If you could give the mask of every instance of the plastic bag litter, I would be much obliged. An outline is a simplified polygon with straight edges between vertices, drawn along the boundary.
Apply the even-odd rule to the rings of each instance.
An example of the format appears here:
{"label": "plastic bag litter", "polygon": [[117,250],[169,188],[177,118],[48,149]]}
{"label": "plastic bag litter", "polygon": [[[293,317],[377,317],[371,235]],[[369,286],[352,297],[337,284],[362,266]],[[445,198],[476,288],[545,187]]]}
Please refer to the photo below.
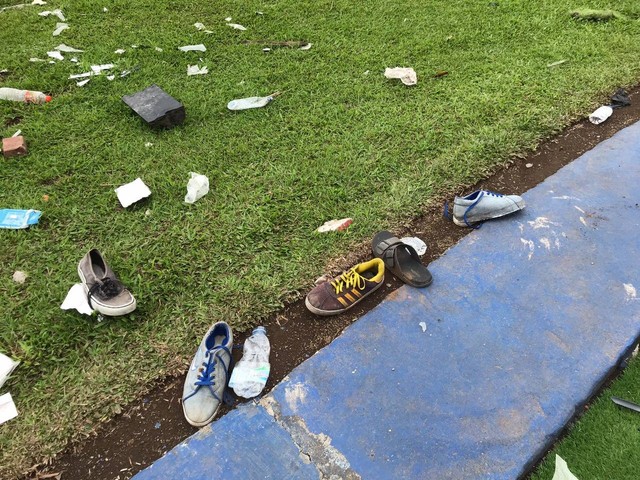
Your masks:
{"label": "plastic bag litter", "polygon": [[199,174],[194,172],[190,172],[191,177],[187,185],[187,193],[184,200],[187,203],[192,204],[204,196],[209,192],[209,179],[204,175]]}
{"label": "plastic bag litter", "polygon": [[613,109],[631,105],[631,100],[630,102],[629,94],[623,89],[618,89],[611,98],[611,106]]}
{"label": "plastic bag litter", "polygon": [[226,25],[235,29],[243,31],[247,30],[247,28],[239,24],[231,23],[227,23]]}
{"label": "plastic bag litter", "polygon": [[53,49],[61,52],[70,53],[81,53],[85,51],[78,49],[68,46],[64,44],[61,44],[56,47]]}
{"label": "plastic bag litter", "polygon": [[205,52],[206,48],[204,44],[198,44],[196,45],[190,45],[179,47],[178,48],[179,50],[184,52],[193,51],[198,51]]}
{"label": "plastic bag litter", "polygon": [[52,35],[54,36],[58,36],[65,30],[69,28],[69,25],[65,23],[58,23],[56,24],[56,28],[54,31]]}
{"label": "plastic bag litter", "polygon": [[589,121],[596,125],[603,123],[605,121],[612,115],[613,111],[612,107],[604,105],[600,107],[593,112],[589,116]]}
{"label": "plastic bag litter", "polygon": [[413,86],[417,84],[417,74],[413,68],[398,67],[394,68],[386,68],[384,74],[385,77],[389,79],[399,79],[405,85],[409,86]]}
{"label": "plastic bag litter", "polygon": [[579,480],[571,472],[568,467],[566,461],[556,454],[556,459],[554,476],[553,476],[552,480]]}
{"label": "plastic bag litter", "polygon": [[264,107],[276,98],[281,93],[277,92],[265,97],[251,97],[240,99],[231,100],[226,107],[230,110],[236,111],[250,109]]}
{"label": "plastic bag litter", "polygon": [[138,178],[132,182],[121,186],[115,189],[118,199],[123,207],[126,208],[132,204],[138,202],[138,201],[151,195],[151,191],[143,181],[139,178]]}
{"label": "plastic bag litter", "polygon": [[0,425],[18,416],[17,410],[10,393],[6,393],[0,397]]}
{"label": "plastic bag litter", "polygon": [[419,256],[423,256],[427,250],[427,246],[424,241],[419,238],[415,237],[405,237],[400,240],[404,243],[414,248]]}
{"label": "plastic bag litter", "polygon": [[41,211],[35,210],[2,209],[0,212],[0,228],[9,229],[24,229],[30,226],[38,223],[42,213]]}
{"label": "plastic bag litter", "polygon": [[336,219],[325,222],[322,226],[318,227],[317,232],[322,233],[333,231],[341,231],[345,230],[352,224],[353,220],[352,218],[344,218],[342,219]]}
{"label": "plastic bag litter", "polygon": [[58,17],[63,23],[66,19],[63,13],[60,9],[56,9],[52,11],[43,11],[38,13],[39,17],[40,16],[46,17],[50,15],[54,15]]}
{"label": "plastic bag litter", "polygon": [[187,70],[187,76],[202,75],[208,74],[208,69],[206,66],[200,67],[197,65],[188,65]]}
{"label": "plastic bag litter", "polygon": [[68,292],[60,308],[66,310],[75,309],[80,313],[86,315],[93,315],[93,310],[88,302],[87,293],[82,283],[77,283],[72,286]]}

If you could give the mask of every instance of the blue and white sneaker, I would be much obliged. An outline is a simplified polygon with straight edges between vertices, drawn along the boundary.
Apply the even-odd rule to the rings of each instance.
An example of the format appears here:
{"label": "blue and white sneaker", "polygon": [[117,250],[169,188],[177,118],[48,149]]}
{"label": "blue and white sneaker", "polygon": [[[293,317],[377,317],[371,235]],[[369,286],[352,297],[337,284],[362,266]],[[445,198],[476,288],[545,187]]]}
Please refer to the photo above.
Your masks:
{"label": "blue and white sneaker", "polygon": [[456,225],[477,228],[477,225],[486,220],[498,218],[523,209],[525,206],[525,202],[520,196],[514,195],[505,195],[485,190],[479,190],[465,197],[456,197],[454,201],[453,216],[453,221]]}
{"label": "blue and white sneaker", "polygon": [[229,369],[232,357],[231,352],[233,341],[232,330],[226,322],[218,322],[211,327],[204,337],[194,357],[186,377],[183,391],[182,404],[184,414],[187,421],[193,426],[202,427],[210,423],[214,418],[222,401],[229,376]]}

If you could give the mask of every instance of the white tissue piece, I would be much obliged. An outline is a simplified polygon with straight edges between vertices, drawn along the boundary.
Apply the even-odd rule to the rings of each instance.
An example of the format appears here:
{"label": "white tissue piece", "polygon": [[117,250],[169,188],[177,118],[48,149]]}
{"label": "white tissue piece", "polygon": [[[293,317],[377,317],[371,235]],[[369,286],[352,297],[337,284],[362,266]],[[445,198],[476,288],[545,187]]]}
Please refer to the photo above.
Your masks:
{"label": "white tissue piece", "polygon": [[101,65],[92,65],[91,68],[94,74],[96,75],[100,75],[103,70],[108,70],[113,68],[115,64],[105,64]]}
{"label": "white tissue piece", "polygon": [[187,75],[190,76],[199,75],[203,75],[208,74],[208,69],[206,66],[202,67],[200,67],[197,65],[188,65],[187,71]]}
{"label": "white tissue piece", "polygon": [[6,393],[0,397],[0,425],[18,416],[17,410],[10,393]]}
{"label": "white tissue piece", "polygon": [[196,22],[195,24],[194,22],[194,27],[198,30],[204,30],[206,28],[204,24],[200,22]]}
{"label": "white tissue piece", "polygon": [[414,69],[410,68],[397,67],[395,68],[386,68],[384,74],[386,78],[391,79],[399,79],[403,84],[408,86],[412,86],[417,84],[417,75]]}
{"label": "white tissue piece", "polygon": [[415,237],[405,237],[400,239],[402,242],[414,248],[419,256],[423,256],[427,251],[427,247],[424,241],[419,238]]}
{"label": "white tissue piece", "polygon": [[61,44],[53,49],[61,52],[70,53],[81,53],[85,51],[78,49],[68,46],[64,44]]}
{"label": "white tissue piece", "polygon": [[46,17],[50,15],[54,15],[58,17],[63,23],[66,19],[63,13],[60,9],[56,9],[52,11],[43,11],[37,14],[40,16]]}
{"label": "white tissue piece", "polygon": [[87,293],[82,283],[77,283],[70,288],[60,308],[66,310],[75,309],[80,313],[86,315],[92,315],[93,311],[88,302]]}
{"label": "white tissue piece", "polygon": [[179,47],[178,49],[184,52],[193,51],[199,51],[204,52],[206,51],[206,47],[202,44],[197,44],[199,45],[190,45]]}
{"label": "white tissue piece", "polygon": [[74,79],[90,77],[91,76],[95,74],[92,72],[84,72],[86,73],[74,74],[70,75],[69,78],[70,79]]}
{"label": "white tissue piece", "polygon": [[122,206],[125,208],[138,201],[151,195],[151,191],[141,179],[137,178],[136,180],[127,184],[118,187],[115,191]]}
{"label": "white tissue piece", "polygon": [[90,80],[91,79],[87,79],[78,82],[75,84],[79,87],[82,87],[87,84]]}
{"label": "white tissue piece", "polygon": [[2,387],[5,382],[9,377],[13,371],[19,364],[19,362],[15,361],[9,357],[1,353],[0,354],[0,387]]}
{"label": "white tissue piece", "polygon": [[50,51],[46,53],[48,54],[46,55],[57,60],[64,60],[64,58],[60,52],[58,51]]}
{"label": "white tissue piece", "polygon": [[113,52],[116,54],[120,54],[118,55],[124,54],[126,50],[122,49],[118,49]]}
{"label": "white tissue piece", "polygon": [[232,28],[243,31],[247,30],[247,28],[239,24],[231,23],[227,23],[226,25]]}
{"label": "white tissue piece", "polygon": [[56,24],[56,28],[54,31],[52,35],[54,36],[58,36],[65,30],[69,28],[69,25],[65,23],[58,23]]}

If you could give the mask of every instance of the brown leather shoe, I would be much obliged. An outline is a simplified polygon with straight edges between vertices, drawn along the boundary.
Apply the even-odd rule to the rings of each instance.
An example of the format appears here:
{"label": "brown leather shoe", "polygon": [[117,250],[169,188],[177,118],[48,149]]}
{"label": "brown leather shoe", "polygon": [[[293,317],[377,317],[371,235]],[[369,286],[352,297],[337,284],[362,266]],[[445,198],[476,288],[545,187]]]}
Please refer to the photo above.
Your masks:
{"label": "brown leather shoe", "polygon": [[381,286],[384,281],[384,263],[380,258],[375,258],[370,261],[358,264],[331,281],[323,283],[315,287],[307,296],[305,302],[308,309],[313,313],[324,316],[340,314],[352,307]]}

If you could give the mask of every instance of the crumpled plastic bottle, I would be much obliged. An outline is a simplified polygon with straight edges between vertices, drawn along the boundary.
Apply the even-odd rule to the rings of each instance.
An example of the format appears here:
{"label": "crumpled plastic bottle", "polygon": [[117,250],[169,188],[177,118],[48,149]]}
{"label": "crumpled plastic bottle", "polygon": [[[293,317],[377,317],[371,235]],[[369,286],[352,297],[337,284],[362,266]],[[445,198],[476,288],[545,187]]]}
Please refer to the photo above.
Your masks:
{"label": "crumpled plastic bottle", "polygon": [[233,370],[229,381],[229,385],[237,395],[246,398],[252,398],[260,394],[266,385],[270,371],[269,357],[270,351],[270,343],[266,335],[266,329],[261,326],[254,329],[251,336],[245,340],[242,359],[236,365]]}
{"label": "crumpled plastic bottle", "polygon": [[613,109],[609,106],[604,105],[600,107],[590,114],[589,117],[590,122],[597,125],[607,120],[613,113]]}
{"label": "crumpled plastic bottle", "polygon": [[209,192],[209,179],[204,175],[199,174],[194,172],[190,172],[191,177],[187,185],[187,193],[184,201],[187,203],[192,204],[201,198]]}
{"label": "crumpled plastic bottle", "polygon": [[0,100],[5,100],[38,104],[42,104],[51,101],[52,97],[41,92],[35,91],[22,90],[13,88],[4,87],[0,89]]}

